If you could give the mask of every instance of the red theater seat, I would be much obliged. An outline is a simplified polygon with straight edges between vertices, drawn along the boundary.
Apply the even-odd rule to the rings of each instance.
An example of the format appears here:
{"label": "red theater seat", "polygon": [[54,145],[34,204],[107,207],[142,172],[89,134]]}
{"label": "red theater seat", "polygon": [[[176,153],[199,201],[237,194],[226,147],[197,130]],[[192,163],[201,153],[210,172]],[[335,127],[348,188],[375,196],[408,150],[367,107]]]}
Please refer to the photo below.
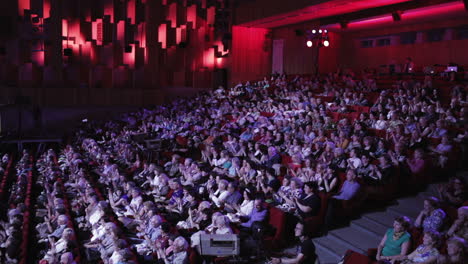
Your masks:
{"label": "red theater seat", "polygon": [[310,236],[314,236],[318,234],[322,225],[323,225],[325,218],[327,210],[328,204],[328,199],[331,195],[332,194],[320,192],[319,195],[321,199],[321,205],[319,213],[317,216],[307,217],[309,218],[304,219],[305,224],[308,228],[308,231]]}
{"label": "red theater seat", "polygon": [[282,240],[285,227],[285,213],[279,209],[275,207],[271,207],[269,211],[269,225],[275,229],[275,234],[264,238],[264,244],[267,249],[272,250],[276,250],[280,248],[282,246],[283,242]]}

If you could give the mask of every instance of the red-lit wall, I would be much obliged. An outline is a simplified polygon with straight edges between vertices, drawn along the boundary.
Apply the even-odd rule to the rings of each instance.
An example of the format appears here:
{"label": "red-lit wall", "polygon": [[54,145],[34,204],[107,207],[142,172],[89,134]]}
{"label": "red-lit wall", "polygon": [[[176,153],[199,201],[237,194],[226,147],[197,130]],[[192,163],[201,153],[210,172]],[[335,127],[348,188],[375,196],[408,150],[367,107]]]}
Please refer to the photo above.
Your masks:
{"label": "red-lit wall", "polygon": [[236,83],[240,81],[264,79],[262,78],[271,73],[271,38],[267,29],[255,28],[250,28],[234,26],[232,31],[233,31],[231,71],[230,83]]}
{"label": "red-lit wall", "polygon": [[[0,36],[0,55],[0,85],[5,85],[11,88],[0,89],[0,97],[9,103],[18,95],[29,96],[34,104],[43,105],[135,105],[159,103],[164,99],[164,87],[183,87],[208,88],[212,87],[212,75],[215,67],[222,66],[224,62],[215,60],[216,47],[220,47],[220,36],[216,35],[213,24],[215,20],[215,2],[166,0],[130,0],[124,1],[102,0],[12,0],[4,2],[0,11],[1,21],[8,20],[11,24],[12,30],[8,36]],[[72,55],[64,54],[65,50]]]}
{"label": "red-lit wall", "polygon": [[308,48],[306,45],[306,38],[305,31],[317,28],[317,26],[311,23],[305,23],[307,24],[296,25],[278,28],[273,30],[273,39],[284,39],[283,58],[283,70],[289,74],[313,74],[315,71],[317,48]]}
{"label": "red-lit wall", "polygon": [[[330,39],[330,46],[320,48],[319,61],[319,69],[321,73],[333,72],[339,67],[352,69],[357,72],[367,67],[376,68],[388,64],[393,60],[397,63],[403,63],[406,57],[411,56],[420,70],[423,66],[452,62],[468,66],[468,52],[466,52],[468,45],[468,40],[449,40],[437,42],[426,42],[407,45],[394,45],[382,47],[360,48],[360,39],[376,36],[396,35],[403,32],[416,31],[425,32],[433,28],[452,28],[468,24],[468,19],[457,19],[440,21],[436,23],[422,23],[400,26],[394,23],[382,26],[376,29],[355,31],[349,33],[345,30],[329,33]],[[296,34],[297,31],[309,30],[317,27],[310,23],[305,23],[278,28],[272,30],[274,39],[284,39],[284,53],[283,68],[286,73],[311,74],[315,73],[316,49],[306,47],[306,36]]]}
{"label": "red-lit wall", "polygon": [[340,49],[342,44],[342,36],[339,34],[333,32],[329,32],[330,43],[330,47],[323,47],[320,49],[319,60],[319,73],[327,73],[335,71],[337,69],[337,65],[339,65],[342,58],[339,53],[340,53]]}
{"label": "red-lit wall", "polygon": [[417,69],[421,69],[425,66],[437,64],[446,64],[450,62],[454,62],[460,65],[468,65],[468,54],[467,50],[468,44],[468,40],[444,40],[437,42],[428,42],[424,40],[422,43],[408,44],[402,45],[402,44],[380,47],[362,48],[359,40],[366,37],[392,35],[404,32],[416,31],[423,32],[433,28],[455,28],[459,26],[468,24],[468,19],[450,19],[436,23],[424,23],[401,26],[395,26],[395,24],[389,27],[371,30],[360,31],[346,34],[342,34],[341,48],[339,53],[340,59],[338,65],[358,71],[367,67],[378,68],[382,65],[386,65],[393,61],[402,64],[406,57],[411,57],[415,63]]}

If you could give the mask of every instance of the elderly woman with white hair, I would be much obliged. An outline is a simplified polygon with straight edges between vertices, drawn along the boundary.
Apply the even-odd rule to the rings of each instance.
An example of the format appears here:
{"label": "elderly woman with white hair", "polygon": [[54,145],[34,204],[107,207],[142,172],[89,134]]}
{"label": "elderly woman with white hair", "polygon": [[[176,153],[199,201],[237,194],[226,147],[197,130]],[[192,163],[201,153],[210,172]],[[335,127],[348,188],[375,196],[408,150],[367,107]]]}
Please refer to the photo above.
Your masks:
{"label": "elderly woman with white hair", "polygon": [[290,189],[289,193],[284,193],[280,190],[278,194],[286,203],[292,206],[296,205],[295,204],[294,199],[299,199],[302,197],[303,191],[302,192],[303,183],[299,178],[295,177],[292,177],[290,183]]}
{"label": "elderly woman with white hair", "polygon": [[229,194],[228,190],[227,192],[228,181],[223,179],[219,181],[218,188],[216,191],[211,190],[213,189],[208,189],[210,190],[210,194],[209,196],[215,204],[216,206],[220,207],[221,205],[228,196]]}
{"label": "elderly woman with white hair", "polygon": [[232,234],[233,232],[231,228],[230,227],[230,222],[228,217],[219,212],[215,212],[212,216],[212,218],[211,225],[207,226],[204,230],[201,230],[191,235],[191,246],[199,250],[200,241],[200,237],[202,233],[217,234]]}
{"label": "elderly woman with white hair", "polygon": [[66,228],[63,232],[61,238],[57,241],[56,242],[54,238],[50,237],[49,238],[50,244],[50,248],[45,255],[43,259],[48,261],[50,263],[56,263],[60,257],[63,253],[71,251],[75,248],[76,248],[76,243],[74,235],[74,232],[72,228]]}
{"label": "elderly woman with white hair", "polygon": [[463,206],[457,209],[458,214],[457,218],[454,222],[450,228],[447,233],[448,236],[457,236],[466,240],[468,240],[468,206]]}
{"label": "elderly woman with white hair", "polygon": [[168,249],[158,248],[156,252],[157,252],[158,259],[163,261],[163,263],[168,264],[188,264],[189,262],[188,248],[189,246],[188,242],[181,235],[174,240],[172,245]]}

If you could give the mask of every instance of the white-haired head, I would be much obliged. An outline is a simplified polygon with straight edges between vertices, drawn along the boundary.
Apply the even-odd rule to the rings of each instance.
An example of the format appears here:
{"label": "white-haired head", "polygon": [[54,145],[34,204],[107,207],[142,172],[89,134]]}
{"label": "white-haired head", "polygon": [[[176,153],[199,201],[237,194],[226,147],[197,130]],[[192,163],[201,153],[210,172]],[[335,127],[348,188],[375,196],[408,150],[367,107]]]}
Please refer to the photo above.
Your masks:
{"label": "white-haired head", "polygon": [[173,243],[174,247],[174,251],[177,252],[187,251],[189,246],[188,242],[186,241],[184,237],[180,236],[176,238]]}

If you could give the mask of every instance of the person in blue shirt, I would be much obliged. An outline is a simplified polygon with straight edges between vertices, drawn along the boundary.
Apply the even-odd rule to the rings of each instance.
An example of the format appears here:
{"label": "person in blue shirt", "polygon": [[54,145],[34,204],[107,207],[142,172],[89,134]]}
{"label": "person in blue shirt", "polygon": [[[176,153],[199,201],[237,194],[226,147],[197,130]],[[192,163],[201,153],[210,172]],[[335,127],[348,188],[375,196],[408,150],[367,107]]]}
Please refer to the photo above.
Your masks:
{"label": "person in blue shirt", "polygon": [[332,196],[329,202],[325,221],[326,223],[326,228],[329,229],[337,222],[334,218],[335,211],[342,206],[342,201],[350,200],[354,198],[359,194],[360,188],[360,184],[356,180],[356,173],[354,169],[349,169],[346,175],[346,179],[337,195]]}
{"label": "person in blue shirt", "polygon": [[261,198],[256,198],[254,202],[254,208],[249,216],[247,221],[241,224],[242,227],[246,228],[250,228],[254,222],[265,222],[267,218],[268,212],[268,211],[263,205],[263,199]]}

